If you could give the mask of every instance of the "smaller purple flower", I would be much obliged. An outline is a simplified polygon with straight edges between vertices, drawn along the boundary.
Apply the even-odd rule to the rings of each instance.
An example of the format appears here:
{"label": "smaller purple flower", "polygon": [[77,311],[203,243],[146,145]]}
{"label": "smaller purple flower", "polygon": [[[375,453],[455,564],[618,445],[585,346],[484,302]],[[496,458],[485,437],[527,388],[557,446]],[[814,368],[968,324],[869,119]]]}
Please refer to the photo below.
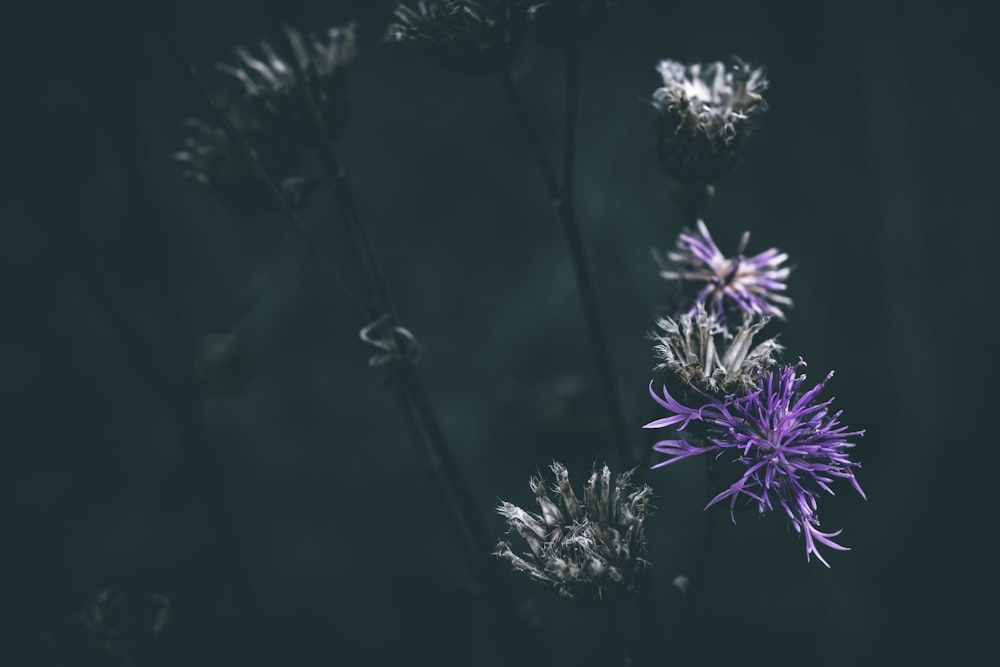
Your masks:
{"label": "smaller purple flower", "polygon": [[698,291],[689,307],[680,311],[694,317],[700,304],[717,317],[723,326],[727,326],[727,315],[732,315],[734,311],[784,318],[784,313],[779,306],[792,306],[791,299],[780,293],[787,289],[785,282],[791,269],[783,265],[789,257],[773,248],[748,258],[743,255],[749,240],[749,231],[742,235],[735,257],[726,258],[713,240],[704,221],[697,220],[697,233],[683,232],[678,237],[675,249],[663,257],[654,251],[654,257],[661,267],[660,276],[668,280],[677,280],[695,287]]}
{"label": "smaller purple flower", "polygon": [[705,427],[705,440],[681,437],[657,442],[652,449],[671,458],[652,466],[658,468],[699,454],[713,454],[722,464],[729,464],[739,471],[734,481],[707,504],[706,509],[728,499],[734,523],[736,506],[741,497],[761,513],[780,508],[796,532],[804,535],[807,558],[814,554],[825,566],[830,567],[818,550],[819,545],[842,551],[849,549],[833,541],[842,531],[824,532],[820,530],[817,499],[822,491],[834,495],[831,485],[837,478],[846,479],[861,496],[866,497],[852,472],[859,464],[849,459],[849,450],[855,446],[848,439],[865,434],[863,430],[849,431],[838,422],[842,412],[829,413],[832,398],[820,403],[813,402],[833,373],[811,389],[803,390],[806,375],[797,375],[797,370],[806,364],[800,359],[798,363],[770,373],[764,378],[761,389],[742,396],[729,395],[721,399],[704,393],[705,403],[695,409],[681,404],[664,389],[661,397],[649,386],[654,399],[673,415],[648,423],[645,428],[675,427],[680,432],[696,421]]}

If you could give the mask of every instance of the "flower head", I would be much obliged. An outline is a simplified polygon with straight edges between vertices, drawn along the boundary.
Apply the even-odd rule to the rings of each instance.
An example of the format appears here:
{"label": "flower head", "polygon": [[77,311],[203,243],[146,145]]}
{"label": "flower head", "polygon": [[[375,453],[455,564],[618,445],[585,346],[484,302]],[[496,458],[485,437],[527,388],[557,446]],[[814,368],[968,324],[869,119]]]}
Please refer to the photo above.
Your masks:
{"label": "flower head", "polygon": [[118,665],[151,664],[157,656],[159,639],[170,619],[170,600],[157,593],[139,595],[107,587],[80,610],[46,632],[48,648],[52,651],[51,664]]}
{"label": "flower head", "polygon": [[311,126],[311,113],[305,93],[312,98],[329,137],[336,140],[346,127],[348,112],[347,75],[357,55],[356,40],[357,25],[353,23],[343,26],[329,28],[324,36],[306,35],[291,27],[285,27],[285,35],[292,57],[284,57],[265,40],[259,44],[259,57],[242,47],[236,49],[239,65],[217,64],[217,69],[234,78],[249,108],[266,124],[278,124],[281,132],[306,142],[311,137],[301,129]]}
{"label": "flower head", "polygon": [[[236,213],[244,214],[262,211],[271,206],[271,201],[242,153],[222,128],[195,117],[189,117],[182,125],[185,134],[182,149],[173,154],[174,160],[183,166],[182,177],[200,183],[211,190],[220,201]],[[226,109],[226,113],[235,130],[243,136],[256,153],[262,164],[272,178],[281,183],[286,195],[291,195],[297,161],[289,147],[279,136],[265,130],[235,109]]]}
{"label": "flower head", "polygon": [[534,477],[529,482],[536,495],[542,514],[533,514],[504,501],[496,510],[507,519],[510,529],[516,531],[528,544],[530,551],[518,556],[507,541],[498,543],[496,555],[505,558],[518,570],[559,593],[562,597],[583,602],[596,602],[622,598],[636,592],[639,575],[648,564],[643,558],[645,551],[644,521],[653,489],[647,486],[638,487],[630,483],[630,472],[618,475],[612,488],[610,469],[606,466],[593,472],[585,488],[582,504],[570,486],[567,469],[562,464],[553,463],[551,467],[557,482],[552,488],[556,501],[551,499],[542,478]]}
{"label": "flower head", "polygon": [[395,22],[389,25],[385,39],[390,42],[413,45],[430,57],[446,67],[464,74],[485,75],[495,74],[506,68],[515,55],[523,36],[523,23],[519,10],[520,0],[418,0],[410,4],[400,2],[395,11]]}
{"label": "flower head", "polygon": [[621,0],[546,0],[539,2],[533,2],[527,9],[528,24],[532,35],[544,42],[561,43],[570,38],[577,38],[601,25],[609,12],[621,4]]}
{"label": "flower head", "polygon": [[789,256],[773,248],[751,257],[743,255],[749,240],[749,232],[744,232],[734,257],[726,258],[716,245],[703,221],[698,220],[696,234],[689,231],[680,234],[674,250],[667,253],[666,258],[653,254],[662,269],[659,275],[668,280],[677,280],[698,290],[691,305],[683,312],[694,317],[700,303],[716,316],[723,327],[728,327],[728,321],[734,311],[784,318],[784,312],[778,307],[791,305],[791,299],[779,293],[788,288],[784,282],[790,272],[790,268],[782,266]]}
{"label": "flower head", "polygon": [[715,314],[706,312],[703,303],[697,303],[695,316],[684,313],[676,319],[662,318],[656,322],[662,333],[652,333],[651,337],[657,342],[653,350],[660,362],[654,369],[671,371],[680,382],[714,394],[743,393],[760,387],[761,378],[776,362],[774,354],[783,348],[773,337],[752,347],[753,337],[768,323],[768,319],[746,312],[742,323],[733,336],[727,337]]}
{"label": "flower head", "polygon": [[764,378],[761,388],[743,396],[729,395],[723,398],[705,395],[705,403],[696,408],[681,404],[664,389],[662,397],[650,388],[653,398],[673,415],[648,423],[645,428],[659,428],[675,425],[680,433],[693,422],[703,424],[706,434],[703,441],[680,434],[678,438],[657,442],[652,449],[671,457],[653,467],[664,466],[699,454],[710,454],[735,471],[732,482],[708,503],[707,508],[728,499],[734,522],[736,505],[741,498],[760,513],[780,509],[796,532],[804,536],[807,556],[815,555],[825,565],[830,566],[817,549],[822,545],[840,551],[848,549],[833,540],[843,531],[825,532],[820,531],[817,499],[823,491],[833,496],[831,485],[837,478],[848,480],[854,489],[865,496],[852,471],[860,465],[849,459],[849,450],[855,446],[848,439],[863,435],[864,431],[850,431],[839,423],[841,412],[829,413],[833,397],[821,403],[814,400],[834,373],[809,390],[804,387],[806,376],[796,373],[805,363],[800,362],[770,373]]}
{"label": "flower head", "polygon": [[768,85],[763,69],[755,69],[737,59],[728,67],[721,62],[685,66],[673,60],[662,60],[657,68],[663,79],[663,87],[654,90],[652,102],[659,115],[658,155],[665,170],[680,181],[707,184],[714,183],[734,165],[741,145],[750,130],[753,116],[765,109],[766,105],[761,95]]}

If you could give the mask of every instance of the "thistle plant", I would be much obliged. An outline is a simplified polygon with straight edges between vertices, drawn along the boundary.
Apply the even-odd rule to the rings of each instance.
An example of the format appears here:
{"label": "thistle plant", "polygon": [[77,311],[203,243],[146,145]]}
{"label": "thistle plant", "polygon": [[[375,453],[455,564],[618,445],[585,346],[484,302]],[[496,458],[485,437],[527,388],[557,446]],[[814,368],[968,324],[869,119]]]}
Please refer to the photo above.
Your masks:
{"label": "thistle plant", "polygon": [[644,428],[660,428],[675,426],[679,433],[695,422],[703,424],[707,434],[704,442],[680,436],[656,442],[654,450],[669,457],[653,467],[660,467],[701,454],[712,456],[735,471],[730,485],[711,499],[705,509],[728,499],[733,522],[738,503],[756,507],[761,514],[775,510],[782,512],[795,532],[804,536],[807,558],[814,554],[825,566],[830,565],[818,550],[820,545],[841,551],[848,550],[834,540],[842,531],[823,532],[820,528],[817,500],[822,493],[833,495],[832,485],[836,479],[846,480],[864,498],[863,492],[852,471],[860,465],[848,457],[855,444],[850,439],[863,435],[863,430],[852,431],[840,424],[841,412],[829,413],[833,398],[817,403],[818,395],[833,376],[832,372],[820,383],[811,388],[805,386],[806,375],[797,373],[806,364],[800,359],[798,363],[771,371],[763,378],[759,389],[742,395],[728,394],[720,398],[706,393],[696,405],[683,405],[664,388],[661,397],[650,387],[654,400],[672,415],[649,423]]}
{"label": "thistle plant", "polygon": [[509,542],[500,541],[495,554],[506,560],[517,570],[567,599],[584,603],[617,601],[633,595],[638,591],[642,574],[647,566],[644,523],[652,494],[650,486],[631,484],[631,472],[616,475],[613,485],[611,472],[606,465],[592,473],[584,489],[583,502],[579,500],[570,483],[567,468],[554,461],[551,467],[556,483],[549,489],[541,476],[531,478],[530,487],[537,497],[540,513],[529,512],[508,502],[502,502],[497,511],[507,520],[510,530],[516,532],[528,545],[530,551],[517,555]]}
{"label": "thistle plant", "polygon": [[[638,598],[642,623],[659,624],[647,544],[652,487],[645,483],[647,472],[704,454],[713,490],[705,509],[727,505],[734,523],[740,511],[777,512],[804,541],[806,554],[829,567],[826,550],[848,550],[820,521],[820,500],[844,480],[864,498],[851,454],[864,430],[851,430],[821,394],[833,373],[814,386],[807,385],[802,362],[781,365],[784,347],[769,330],[790,309],[788,256],[775,247],[747,256],[750,232],[744,232],[732,257],[722,253],[701,217],[693,214],[669,251],[654,254],[661,278],[678,287],[681,297],[648,335],[662,386],[648,385],[653,402],[668,413],[644,425],[665,434],[645,452],[662,459],[640,469],[631,442],[640,427],[627,419],[577,218],[575,185],[582,42],[620,3],[613,0],[414,0],[398,3],[382,41],[412,47],[444,67],[463,74],[495,77],[502,87],[538,167],[567,247],[613,432],[606,445],[616,447],[622,473],[614,477],[607,465],[593,470],[579,497],[563,464],[551,463],[552,483],[539,474],[529,480],[539,508],[532,512],[502,500],[496,511],[526,547],[502,540],[493,548],[475,496],[450,451],[437,415],[416,374],[423,346],[401,319],[374,244],[363,224],[337,143],[347,130],[351,106],[348,79],[358,55],[357,26],[352,23],[315,34],[284,27],[281,40],[235,50],[235,60],[216,66],[227,86],[215,92],[190,68],[215,118],[187,120],[184,148],[175,155],[186,177],[211,188],[220,198],[248,213],[270,207],[291,221],[329,280],[347,296],[371,367],[383,374],[414,444],[424,461],[457,540],[502,620],[516,617],[497,570],[497,559],[573,604],[613,609],[622,601]],[[762,96],[769,85],[763,70],[737,60],[688,65],[666,59],[658,64],[662,84],[651,96],[657,122],[656,150],[661,166],[690,195],[688,212],[695,214],[718,181],[734,167],[765,103]],[[560,47],[566,62],[561,154],[550,158],[511,74],[511,66],[527,35]],[[253,354],[231,335],[215,334],[202,340],[192,369],[203,394],[229,394],[242,388],[253,374]],[[342,229],[343,246],[330,251],[303,218],[311,193],[325,186],[335,207],[328,220]],[[310,158],[318,159],[321,177],[306,176]],[[701,587],[704,571],[693,576],[693,591]],[[686,592],[689,580],[682,575],[674,579]]]}
{"label": "thistle plant", "polygon": [[505,70],[517,52],[523,37],[524,29],[523,2],[519,0],[417,0],[413,2],[399,2],[394,13],[394,22],[390,24],[385,35],[385,40],[392,43],[411,45],[442,65],[459,73],[473,75],[492,75]]}
{"label": "thistle plant", "polygon": [[705,453],[711,482],[722,487],[707,504],[706,510],[728,499],[733,521],[737,510],[753,505],[762,514],[780,508],[794,531],[804,537],[807,555],[829,565],[818,548],[847,549],[834,540],[840,533],[820,530],[818,499],[823,492],[831,494],[834,479],[846,479],[864,497],[852,470],[860,465],[850,459],[851,439],[864,433],[839,425],[840,412],[829,414],[831,400],[815,402],[831,375],[810,390],[804,387],[805,376],[796,373],[805,362],[777,367],[776,355],[783,350],[773,337],[753,346],[753,338],[773,318],[783,320],[792,300],[784,294],[790,272],[787,255],[773,248],[747,258],[749,231],[743,233],[733,258],[723,255],[698,213],[715,184],[736,163],[755,116],[766,108],[762,95],[768,84],[764,71],[735,58],[729,67],[720,62],[685,66],[673,60],[662,60],[658,67],[664,85],[653,93],[653,105],[658,115],[658,153],[662,167],[685,187],[678,191],[678,202],[694,220],[695,230],[683,230],[666,256],[654,251],[661,277],[680,286],[681,297],[674,310],[675,316],[657,320],[660,331],[652,334],[658,371],[665,371],[670,389],[664,384],[661,395],[650,382],[650,395],[671,414],[646,424],[644,428],[673,430],[676,436],[655,442],[652,451],[669,457],[651,467],[656,468]]}
{"label": "thistle plant", "polygon": [[[243,85],[243,105],[235,108],[257,116],[275,137],[289,137],[302,150],[315,150],[325,170],[325,179],[339,205],[350,239],[355,275],[348,276],[345,268],[333,260],[304,222],[249,139],[233,121],[231,115],[199,77],[197,68],[188,62],[188,67],[218,122],[228,145],[238,148],[240,157],[268,194],[273,205],[290,220],[333,285],[344,293],[365,323],[359,330],[359,339],[376,350],[368,365],[384,370],[397,398],[397,405],[427,466],[458,537],[475,570],[487,587],[492,586],[492,563],[488,558],[488,538],[469,489],[450,452],[435,413],[412,368],[419,358],[420,345],[412,331],[401,325],[373,245],[358,215],[351,187],[331,145],[339,126],[330,124],[330,109],[324,110],[323,99],[347,103],[327,88],[343,89],[345,69],[355,59],[353,23],[345,27],[328,29],[328,43],[311,37],[309,42],[295,29],[284,30],[295,61],[284,62],[266,42],[259,46],[265,60],[258,60],[243,49],[237,50],[244,67],[216,66]],[[331,116],[335,121],[343,116],[339,111]]]}

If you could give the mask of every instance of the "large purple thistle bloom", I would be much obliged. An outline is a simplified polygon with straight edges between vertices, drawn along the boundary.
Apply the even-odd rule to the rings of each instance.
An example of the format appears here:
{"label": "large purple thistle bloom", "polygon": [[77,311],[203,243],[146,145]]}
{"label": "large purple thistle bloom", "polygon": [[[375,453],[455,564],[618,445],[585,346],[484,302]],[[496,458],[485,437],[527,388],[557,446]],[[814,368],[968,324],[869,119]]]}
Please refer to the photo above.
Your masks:
{"label": "large purple thistle bloom", "polygon": [[847,439],[863,435],[864,431],[849,431],[838,422],[842,412],[829,413],[832,398],[820,403],[813,402],[833,373],[811,389],[803,391],[805,376],[795,374],[804,363],[801,359],[798,363],[770,373],[764,378],[760,389],[742,396],[730,395],[720,399],[704,393],[705,403],[696,409],[682,405],[664,389],[662,398],[650,387],[650,392],[659,404],[674,414],[647,424],[644,428],[675,426],[680,433],[692,422],[702,422],[707,430],[704,443],[695,443],[681,437],[657,442],[653,449],[672,458],[653,466],[660,467],[694,456],[710,453],[741,468],[742,474],[726,489],[711,499],[706,509],[729,498],[731,516],[735,522],[736,503],[742,497],[761,513],[781,507],[795,531],[805,537],[807,559],[814,554],[825,566],[830,566],[817,549],[820,544],[841,551],[849,549],[833,541],[842,531],[821,532],[817,512],[817,499],[822,491],[834,495],[831,485],[835,478],[847,479],[858,493],[865,496],[852,471],[860,465],[848,458],[848,451],[855,446]]}
{"label": "large purple thistle bloom", "polygon": [[726,258],[713,240],[704,221],[697,220],[697,233],[684,232],[679,235],[675,249],[667,253],[666,258],[656,257],[662,268],[660,275],[667,280],[677,280],[690,283],[699,290],[690,306],[684,313],[690,316],[695,315],[698,304],[703,304],[708,311],[715,314],[723,325],[727,327],[727,315],[735,311],[785,318],[780,306],[792,305],[791,299],[779,293],[787,289],[785,281],[791,270],[781,265],[788,259],[788,255],[772,248],[751,257],[742,256],[749,241],[749,231],[742,235],[735,257]]}

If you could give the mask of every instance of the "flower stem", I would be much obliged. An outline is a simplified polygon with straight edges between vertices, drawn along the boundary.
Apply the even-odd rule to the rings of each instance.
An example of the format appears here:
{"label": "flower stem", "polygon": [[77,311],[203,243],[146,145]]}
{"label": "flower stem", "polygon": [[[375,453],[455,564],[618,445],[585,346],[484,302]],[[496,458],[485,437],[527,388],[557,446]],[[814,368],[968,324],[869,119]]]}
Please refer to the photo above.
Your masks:
{"label": "flower stem", "polygon": [[508,71],[501,71],[497,77],[521,125],[530,147],[541,170],[567,244],[593,352],[597,363],[599,376],[612,422],[612,429],[620,464],[626,469],[634,468],[636,462],[629,430],[616,380],[604,331],[601,322],[592,280],[577,222],[573,198],[576,126],[578,104],[580,52],[578,43],[574,41],[567,46],[567,94],[565,116],[565,134],[562,169],[563,183],[561,187]]}
{"label": "flower stem", "polygon": [[[196,83],[200,92],[229,138],[240,150],[247,163],[268,191],[277,206],[294,225],[328,277],[346,293],[351,304],[367,322],[387,312],[393,325],[397,320],[385,279],[371,243],[358,216],[349,182],[327,140],[324,127],[319,122],[320,155],[336,198],[344,212],[358,253],[364,267],[366,282],[376,295],[374,308],[350,289],[346,280],[333,261],[317,243],[302,220],[290,206],[245,137],[234,127],[201,81],[196,68],[183,54],[179,55]],[[405,419],[419,421],[419,428],[411,429],[415,444],[423,451],[432,452],[434,456],[428,462],[432,478],[437,482],[444,497],[455,498],[450,516],[455,520],[458,534],[471,536],[472,545],[462,550],[472,561],[473,571],[485,575],[488,586],[495,591],[500,588],[491,580],[497,566],[491,557],[492,545],[486,538],[485,525],[475,509],[472,497],[444,441],[436,418],[414,377],[411,366],[399,364],[403,369],[392,374],[403,379],[399,385],[407,400],[407,405],[401,405]],[[436,473],[434,460],[440,462],[439,470],[444,474]]]}
{"label": "flower stem", "polygon": [[240,152],[245,162],[249,165],[255,176],[266,188],[273,203],[296,228],[309,251],[313,253],[325,277],[341,289],[352,306],[366,319],[374,319],[368,312],[355,292],[332,260],[313,239],[304,222],[287,201],[278,185],[267,172],[259,156],[244,135],[238,131],[229,118],[215,100],[201,79],[195,64],[178,50],[178,56],[193,80],[199,93],[210,109],[229,140]]}
{"label": "flower stem", "polygon": [[[388,365],[389,379],[404,396],[409,408],[404,410],[404,415],[415,430],[416,439],[425,452],[427,465],[444,496],[452,499],[451,506],[457,517],[460,532],[470,540],[474,567],[494,593],[500,590],[496,561],[491,556],[494,544],[489,537],[473,496],[445,439],[437,417],[418,380],[413,365],[405,360]],[[302,87],[302,93],[316,132],[316,147],[330,186],[346,221],[357,254],[364,270],[379,312],[387,314],[390,325],[398,324],[398,318],[381,263],[357,209],[349,179],[332,147],[332,142],[317,104],[307,85]]]}

